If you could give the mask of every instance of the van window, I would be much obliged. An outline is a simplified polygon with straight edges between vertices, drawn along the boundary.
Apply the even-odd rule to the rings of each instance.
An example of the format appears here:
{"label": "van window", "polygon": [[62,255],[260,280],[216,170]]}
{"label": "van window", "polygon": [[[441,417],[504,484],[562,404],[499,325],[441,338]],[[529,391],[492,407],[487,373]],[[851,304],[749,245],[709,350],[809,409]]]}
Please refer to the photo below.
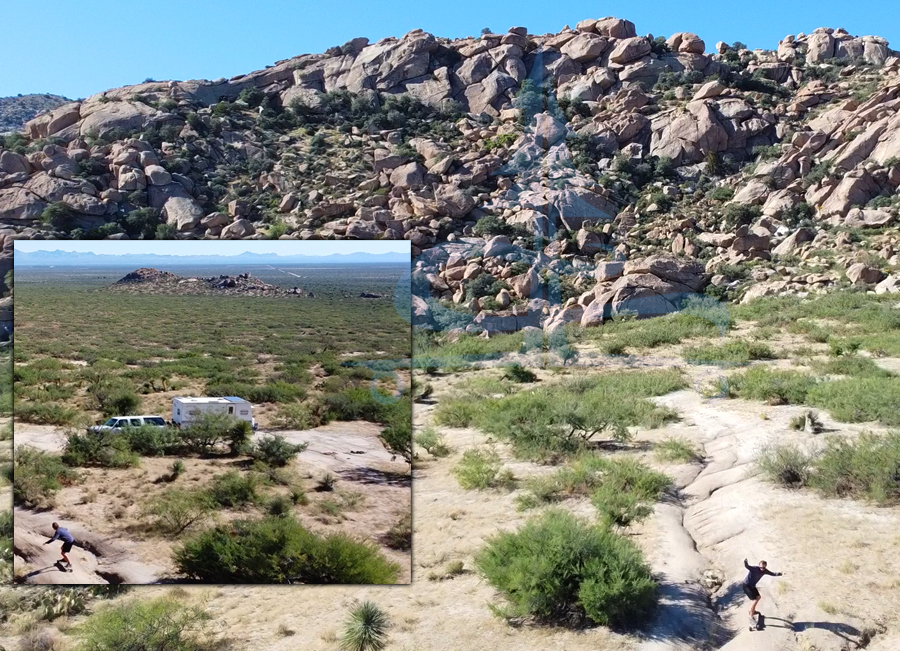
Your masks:
{"label": "van window", "polygon": [[111,418],[103,424],[105,425],[103,426],[112,427],[116,425],[117,419],[115,418]]}
{"label": "van window", "polygon": [[165,426],[165,420],[160,417],[151,417],[145,419],[145,423],[149,424],[161,426]]}
{"label": "van window", "polygon": [[129,421],[130,425],[134,427],[140,427],[142,424],[142,420],[139,418],[130,418]]}

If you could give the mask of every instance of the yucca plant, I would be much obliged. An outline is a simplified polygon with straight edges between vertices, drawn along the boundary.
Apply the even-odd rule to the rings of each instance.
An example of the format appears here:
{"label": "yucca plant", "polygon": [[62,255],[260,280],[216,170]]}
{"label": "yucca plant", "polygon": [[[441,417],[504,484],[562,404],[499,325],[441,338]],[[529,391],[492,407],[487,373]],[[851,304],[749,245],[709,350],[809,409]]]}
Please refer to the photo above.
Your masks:
{"label": "yucca plant", "polygon": [[351,610],[350,616],[345,625],[345,629],[341,642],[341,650],[346,651],[380,651],[386,647],[387,630],[389,626],[389,620],[386,613],[371,601],[366,601],[359,604]]}

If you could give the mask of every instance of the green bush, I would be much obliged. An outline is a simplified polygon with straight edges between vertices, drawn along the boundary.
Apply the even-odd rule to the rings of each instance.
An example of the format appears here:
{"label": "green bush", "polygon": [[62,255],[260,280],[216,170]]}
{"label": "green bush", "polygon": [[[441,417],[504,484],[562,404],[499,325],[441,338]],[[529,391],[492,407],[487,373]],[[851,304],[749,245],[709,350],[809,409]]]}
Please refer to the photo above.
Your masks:
{"label": "green bush", "polygon": [[689,463],[700,460],[700,455],[694,446],[687,440],[680,438],[674,438],[670,437],[661,441],[655,445],[654,454],[657,459],[664,462],[670,462]]}
{"label": "green bush", "polygon": [[309,443],[296,444],[292,444],[286,441],[283,437],[275,435],[266,435],[257,441],[252,448],[250,454],[253,458],[264,463],[269,466],[276,467],[284,467],[297,455],[307,449]]}
{"label": "green bush", "polygon": [[567,512],[550,510],[537,518],[530,520],[518,531],[501,533],[489,538],[485,547],[476,555],[475,565],[488,582],[506,598],[508,605],[500,611],[508,617],[534,617],[546,621],[571,623],[575,619],[587,619],[597,624],[619,628],[640,626],[649,620],[657,600],[657,586],[638,547],[628,539],[606,528],[585,523]]}
{"label": "green bush", "polygon": [[380,651],[385,648],[389,621],[387,614],[371,601],[366,601],[357,605],[351,610],[350,615],[344,626],[344,630],[341,640],[341,651]]}
{"label": "green bush", "polygon": [[106,608],[92,615],[76,628],[79,640],[77,651],[209,651],[220,646],[204,639],[205,623],[210,616],[198,608],[187,608],[168,596],[144,600],[136,600]]}
{"label": "green bush", "polygon": [[63,462],[70,466],[94,466],[116,468],[123,468],[137,466],[140,461],[139,456],[131,450],[128,440],[125,436],[111,432],[105,432],[95,433],[89,432],[84,434],[72,433],[68,435],[62,458]]}
{"label": "green bush", "polygon": [[814,456],[794,444],[777,444],[763,447],[756,461],[756,466],[768,480],[789,487],[802,487],[808,484],[814,460]]}
{"label": "green bush", "polygon": [[216,477],[212,482],[208,490],[209,497],[215,503],[224,507],[235,507],[255,502],[258,498],[257,489],[257,480],[252,476],[243,476],[238,472],[232,470]]}
{"label": "green bush", "polygon": [[787,404],[804,404],[809,393],[816,384],[816,378],[801,372],[786,370],[773,370],[759,365],[729,378],[730,391],[735,395],[742,398],[764,402],[774,405]]}
{"label": "green bush", "polygon": [[155,457],[170,454],[181,448],[182,443],[179,431],[168,427],[143,426],[123,428],[121,436],[127,443],[130,450],[141,456]]}
{"label": "green bush", "polygon": [[900,426],[900,377],[862,377],[817,383],[809,392],[807,400],[810,405],[827,410],[837,421],[853,423],[875,421],[890,427]]}
{"label": "green bush", "polygon": [[14,415],[16,421],[36,424],[66,426],[75,423],[82,414],[76,410],[54,402],[42,403],[24,402],[16,400]]}
{"label": "green bush", "polygon": [[175,560],[180,572],[191,578],[208,583],[237,584],[283,584],[289,582],[308,584],[389,584],[396,581],[399,567],[386,559],[372,545],[356,541],[343,534],[320,536],[309,531],[291,517],[269,517],[253,521],[237,521],[215,527],[196,535],[175,552]]}
{"label": "green bush", "polygon": [[532,371],[517,364],[506,367],[503,376],[504,378],[517,383],[531,383],[537,381],[537,375]]}
{"label": "green bush", "polygon": [[224,414],[205,413],[188,425],[182,428],[179,433],[183,447],[189,452],[200,453],[206,453],[214,451],[216,447],[230,439],[233,429],[238,427],[239,420],[232,416]]}
{"label": "green bush", "polygon": [[390,548],[402,551],[408,551],[411,547],[412,532],[411,517],[411,513],[405,513],[398,522],[387,531],[384,537],[384,543]]}
{"label": "green bush", "polygon": [[52,505],[53,494],[64,486],[74,484],[80,479],[77,473],[65,465],[60,457],[52,455],[24,446],[16,447],[14,458],[14,476],[13,495],[15,504],[31,508],[42,508]]}
{"label": "green bush", "polygon": [[[517,456],[532,459],[546,459],[560,455],[576,453],[594,445],[596,437],[602,436],[622,442],[627,441],[631,435],[628,426],[658,427],[678,416],[673,411],[653,404],[646,397],[665,394],[684,387],[684,380],[679,371],[659,371],[644,373],[615,373],[561,382],[544,387],[541,391],[520,392],[506,397],[486,399],[474,411],[474,425],[485,432],[511,443]],[[439,407],[436,416],[442,420],[446,415]]]}
{"label": "green bush", "polygon": [[442,458],[448,456],[451,452],[450,447],[445,443],[443,435],[439,433],[433,427],[428,427],[421,430],[415,437],[415,443],[432,455],[437,458]]}
{"label": "green bush", "polygon": [[465,450],[459,462],[452,468],[451,473],[455,476],[461,487],[468,490],[474,489],[483,490],[491,488],[510,488],[515,480],[510,470],[502,470],[502,462],[497,452],[491,449],[475,449]]}
{"label": "green bush", "polygon": [[174,488],[169,488],[151,499],[142,508],[142,516],[150,520],[152,527],[166,534],[179,535],[192,526],[202,523],[211,513],[215,505],[207,492]]}
{"label": "green bush", "polygon": [[685,360],[696,363],[713,364],[746,364],[752,360],[771,359],[776,357],[768,345],[756,342],[738,340],[719,345],[710,344],[686,348],[683,354]]}
{"label": "green bush", "polygon": [[828,437],[824,448],[817,458],[810,484],[827,495],[839,497],[854,497],[867,499],[882,505],[895,505],[900,503],[900,430],[884,434],[863,433],[856,439],[838,436]]}

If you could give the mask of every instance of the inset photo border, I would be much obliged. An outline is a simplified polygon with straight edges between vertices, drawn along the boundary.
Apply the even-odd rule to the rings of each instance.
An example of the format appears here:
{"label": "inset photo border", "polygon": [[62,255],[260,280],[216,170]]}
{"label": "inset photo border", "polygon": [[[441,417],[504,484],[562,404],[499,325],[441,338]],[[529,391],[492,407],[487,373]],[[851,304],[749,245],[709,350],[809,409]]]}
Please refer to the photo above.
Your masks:
{"label": "inset photo border", "polygon": [[19,287],[14,314],[15,343],[13,357],[14,581],[35,584],[402,584],[411,582],[411,423],[409,242],[285,241],[16,241],[13,255]]}

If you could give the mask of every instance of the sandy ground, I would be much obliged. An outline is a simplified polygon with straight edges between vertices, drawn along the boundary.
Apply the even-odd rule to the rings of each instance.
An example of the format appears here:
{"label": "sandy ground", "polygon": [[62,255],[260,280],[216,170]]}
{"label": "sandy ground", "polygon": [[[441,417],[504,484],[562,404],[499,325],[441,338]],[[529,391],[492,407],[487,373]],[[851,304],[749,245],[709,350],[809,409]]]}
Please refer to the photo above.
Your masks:
{"label": "sandy ground", "polygon": [[[178,540],[152,531],[140,513],[148,497],[172,485],[165,481],[174,457],[142,458],[140,467],[123,469],[80,468],[84,480],[57,492],[51,509],[40,513],[21,508],[15,509],[15,574],[26,583],[147,583],[171,579],[178,574],[170,555]],[[256,432],[256,439],[274,432],[295,443],[308,442],[309,446],[291,465],[295,483],[305,488],[311,504],[295,507],[294,515],[312,530],[327,534],[341,531],[379,544],[387,557],[402,567],[398,582],[409,583],[411,570],[410,553],[393,550],[383,545],[380,537],[410,511],[411,484],[406,462],[392,458],[379,439],[380,427],[368,422],[336,422],[314,430],[302,431]],[[189,488],[199,488],[211,479],[244,463],[240,458],[184,458],[185,470],[174,485]],[[51,565],[58,559],[58,543],[45,547],[41,544],[51,535],[50,523],[55,520],[72,529],[85,548],[75,547],[72,557],[76,572],[64,573]],[[46,426],[16,425],[15,443],[55,453],[62,449],[65,439],[60,429]],[[314,492],[315,480],[328,473],[336,478],[335,492]],[[252,516],[253,510],[241,509],[218,512],[215,519],[223,520]],[[340,504],[340,512],[336,515],[323,510],[328,501]],[[272,495],[289,492],[286,486],[267,489]]]}

